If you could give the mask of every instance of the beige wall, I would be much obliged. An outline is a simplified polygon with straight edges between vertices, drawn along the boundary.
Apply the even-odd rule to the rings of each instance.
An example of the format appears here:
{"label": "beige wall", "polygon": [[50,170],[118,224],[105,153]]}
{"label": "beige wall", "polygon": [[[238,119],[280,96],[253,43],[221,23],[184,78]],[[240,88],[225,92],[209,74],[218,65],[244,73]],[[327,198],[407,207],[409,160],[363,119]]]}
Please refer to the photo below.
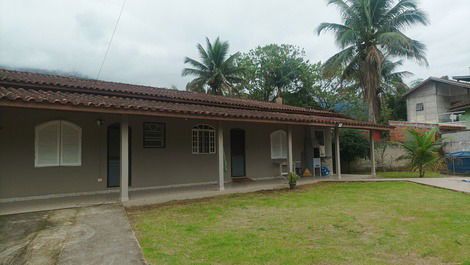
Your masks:
{"label": "beige wall", "polygon": [[[0,198],[6,198],[76,192],[99,191],[107,189],[107,126],[119,121],[120,117],[115,115],[6,108],[0,108]],[[132,132],[132,188],[161,186],[218,181],[217,154],[207,155],[193,155],[191,148],[191,127],[203,123],[217,127],[217,122],[150,117],[130,116],[129,121]],[[67,120],[82,127],[82,167],[58,167],[34,168],[34,127],[44,122],[58,119]],[[253,178],[267,178],[279,175],[279,167],[270,159],[270,133],[279,129],[287,129],[286,125],[223,122],[225,152],[228,164],[225,180],[230,181],[230,129],[235,128],[244,129],[246,133],[246,175]],[[144,149],[142,137],[143,122],[166,122],[166,149]],[[293,144],[294,160],[301,160],[301,153],[303,149],[304,133],[303,127],[293,126]],[[103,119],[104,125],[98,126],[96,120]]]}

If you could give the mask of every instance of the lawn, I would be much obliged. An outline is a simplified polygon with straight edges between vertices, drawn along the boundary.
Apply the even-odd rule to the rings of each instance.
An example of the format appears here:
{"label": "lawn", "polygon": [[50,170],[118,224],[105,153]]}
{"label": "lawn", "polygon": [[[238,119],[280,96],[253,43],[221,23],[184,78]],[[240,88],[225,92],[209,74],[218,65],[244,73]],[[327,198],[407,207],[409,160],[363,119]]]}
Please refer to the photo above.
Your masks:
{"label": "lawn", "polygon": [[207,200],[174,203],[155,207],[128,209],[130,220],[149,264],[308,264],[470,264],[470,195],[427,187],[409,183],[324,183],[303,188],[294,192],[280,191],[222,196]]}
{"label": "lawn", "polygon": [[[377,177],[382,178],[419,178],[419,173],[417,172],[377,172]],[[449,177],[445,175],[438,172],[426,172],[425,174],[425,178],[442,178]]]}

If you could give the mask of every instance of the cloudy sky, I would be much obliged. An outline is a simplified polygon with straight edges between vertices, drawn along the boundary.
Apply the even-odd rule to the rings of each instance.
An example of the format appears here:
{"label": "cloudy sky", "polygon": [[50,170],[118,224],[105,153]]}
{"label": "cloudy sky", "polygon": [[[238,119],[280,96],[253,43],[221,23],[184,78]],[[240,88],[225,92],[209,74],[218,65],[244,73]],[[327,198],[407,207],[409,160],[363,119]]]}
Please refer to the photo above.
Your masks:
{"label": "cloudy sky", "polygon": [[[205,37],[214,38],[218,36],[230,42],[232,52],[238,51],[245,52],[259,45],[274,43],[285,43],[297,45],[305,49],[309,58],[313,62],[325,60],[337,51],[332,36],[328,34],[317,36],[313,31],[322,22],[339,22],[338,11],[332,6],[326,6],[326,0],[133,0],[127,0],[120,22],[101,75],[99,79],[165,87],[176,86],[182,90],[189,79],[181,77],[184,56],[197,57],[196,43],[203,42]],[[37,68],[81,73],[91,78],[96,78],[123,1],[119,0],[0,0],[0,66],[19,68]],[[429,68],[409,61],[403,68],[416,74],[412,79],[436,76],[469,74],[470,58],[470,0],[421,0],[420,5],[429,15],[432,24],[427,27],[419,26],[407,31],[410,37],[423,41],[428,47],[427,57],[430,63]]]}

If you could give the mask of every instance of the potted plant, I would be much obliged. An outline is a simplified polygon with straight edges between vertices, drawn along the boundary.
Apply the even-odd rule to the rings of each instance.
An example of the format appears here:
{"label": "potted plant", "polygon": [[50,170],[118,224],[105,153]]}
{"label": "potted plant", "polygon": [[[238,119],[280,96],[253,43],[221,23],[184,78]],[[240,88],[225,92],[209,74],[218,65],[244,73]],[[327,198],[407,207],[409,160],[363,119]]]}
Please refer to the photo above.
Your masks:
{"label": "potted plant", "polygon": [[297,182],[297,181],[300,177],[294,172],[291,172],[288,177],[289,186],[291,190],[294,190],[296,186]]}

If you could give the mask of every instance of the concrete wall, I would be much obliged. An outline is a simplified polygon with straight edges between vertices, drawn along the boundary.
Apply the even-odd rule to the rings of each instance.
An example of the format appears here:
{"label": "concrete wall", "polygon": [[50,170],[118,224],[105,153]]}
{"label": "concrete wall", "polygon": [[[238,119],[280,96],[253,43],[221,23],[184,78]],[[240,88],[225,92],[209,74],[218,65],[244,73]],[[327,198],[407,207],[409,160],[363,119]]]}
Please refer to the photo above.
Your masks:
{"label": "concrete wall", "polygon": [[470,131],[461,131],[459,132],[449,133],[441,135],[446,138],[447,138],[444,142],[443,149],[445,153],[452,153],[466,151],[470,151]]}
{"label": "concrete wall", "polygon": [[[377,170],[384,171],[398,171],[409,170],[409,160],[398,160],[399,157],[405,154],[405,151],[400,146],[393,144],[380,143],[376,143],[375,153]],[[358,159],[352,163],[355,167],[351,168],[352,172],[346,172],[349,173],[364,173],[369,174],[371,170],[371,163],[370,159]],[[384,149],[384,144],[386,146]]]}
{"label": "concrete wall", "polygon": [[[437,101],[436,92],[436,87],[434,82],[429,82],[426,86],[419,89],[408,95],[407,100],[407,114],[409,122],[426,122],[437,123],[438,121]],[[416,106],[419,102],[424,104],[424,111],[416,111]]]}
{"label": "concrete wall", "polygon": [[[120,117],[115,115],[6,108],[0,108],[0,198],[7,198],[51,194],[107,190],[107,127],[114,123],[119,123]],[[199,124],[208,124],[217,128],[217,122],[150,117],[132,116],[128,120],[132,131],[131,157],[132,161],[132,187],[161,186],[218,181],[217,154],[205,155],[193,155],[191,148],[191,128]],[[44,122],[58,119],[72,122],[82,127],[82,167],[56,167],[34,168],[34,127]],[[279,176],[279,166],[272,161],[270,155],[270,133],[279,129],[287,129],[287,125],[224,122],[224,146],[227,163],[226,180],[230,181],[230,129],[235,128],[244,129],[246,133],[246,172],[248,177],[257,178],[266,178]],[[164,122],[166,126],[166,149],[143,149],[143,122]],[[304,127],[293,126],[293,147],[294,161],[301,161],[304,137]],[[102,126],[97,126],[97,119],[105,121]]]}

